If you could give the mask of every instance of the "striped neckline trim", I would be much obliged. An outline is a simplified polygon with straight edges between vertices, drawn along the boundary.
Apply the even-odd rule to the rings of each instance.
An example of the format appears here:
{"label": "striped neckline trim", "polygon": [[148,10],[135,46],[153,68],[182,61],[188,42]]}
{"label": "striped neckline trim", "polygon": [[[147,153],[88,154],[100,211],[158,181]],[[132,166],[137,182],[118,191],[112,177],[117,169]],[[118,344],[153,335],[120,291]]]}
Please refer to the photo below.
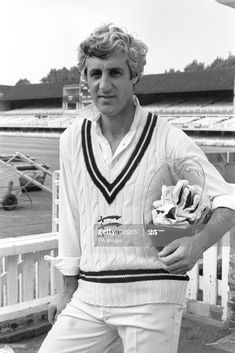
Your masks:
{"label": "striped neckline trim", "polygon": [[105,177],[101,173],[96,163],[95,159],[92,145],[91,132],[91,124],[92,124],[90,120],[84,119],[81,132],[82,134],[82,146],[85,163],[89,174],[91,178],[94,183],[99,189],[109,204],[113,202],[116,196],[126,183],[131,177],[144,155],[144,154],[150,143],[154,129],[156,125],[157,120],[157,116],[153,115],[152,113],[148,113],[147,119],[141,135],[137,144],[127,163],[123,169],[113,182],[109,183]]}

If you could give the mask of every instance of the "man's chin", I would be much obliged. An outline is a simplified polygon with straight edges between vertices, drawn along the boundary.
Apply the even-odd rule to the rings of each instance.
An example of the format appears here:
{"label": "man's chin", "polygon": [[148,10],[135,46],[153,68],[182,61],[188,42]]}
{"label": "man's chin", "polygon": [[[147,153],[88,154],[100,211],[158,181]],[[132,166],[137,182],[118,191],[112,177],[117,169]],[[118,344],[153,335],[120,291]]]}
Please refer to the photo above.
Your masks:
{"label": "man's chin", "polygon": [[109,115],[110,116],[115,115],[115,111],[114,111],[113,107],[105,105],[98,105],[97,107],[101,114],[105,115]]}

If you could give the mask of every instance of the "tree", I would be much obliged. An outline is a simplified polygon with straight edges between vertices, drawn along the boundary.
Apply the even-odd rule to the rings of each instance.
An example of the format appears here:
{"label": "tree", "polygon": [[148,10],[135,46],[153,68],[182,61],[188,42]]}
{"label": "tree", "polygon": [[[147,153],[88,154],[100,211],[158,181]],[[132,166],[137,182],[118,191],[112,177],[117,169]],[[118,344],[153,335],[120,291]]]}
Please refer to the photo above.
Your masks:
{"label": "tree", "polygon": [[19,85],[30,84],[30,81],[28,79],[24,78],[25,79],[19,79],[21,80],[17,81],[15,85]]}
{"label": "tree", "polygon": [[214,70],[223,68],[224,63],[224,59],[223,59],[219,57],[217,57],[211,64],[206,67],[206,70]]}
{"label": "tree", "polygon": [[235,69],[235,55],[230,54],[227,60],[226,61],[226,67],[229,68]]}
{"label": "tree", "polygon": [[77,66],[74,66],[70,68],[69,73],[69,81],[73,81],[78,82],[80,81],[80,72]]}
{"label": "tree", "polygon": [[174,68],[170,68],[167,72],[167,70],[165,70],[165,74],[169,74],[176,73],[175,69]]}
{"label": "tree", "polygon": [[80,78],[80,74],[78,69],[75,65],[73,68],[72,66],[69,70],[65,67],[64,67],[61,69],[51,69],[47,76],[42,78],[41,81],[43,83],[52,83],[52,84],[61,82],[63,83],[70,82],[74,82],[78,83]]}
{"label": "tree", "polygon": [[211,64],[206,67],[206,70],[211,70],[228,69],[235,69],[235,56],[230,53],[227,59],[224,59],[220,57],[217,57]]}
{"label": "tree", "polygon": [[170,68],[167,72],[167,70],[165,70],[165,74],[173,74],[178,73],[181,71],[179,70],[175,70],[174,68]]}
{"label": "tree", "polygon": [[[230,52],[227,58],[223,59],[225,58],[218,57],[210,64],[206,66],[203,62],[199,62],[195,59],[189,64],[185,66],[184,71],[184,72],[201,71],[213,70],[230,69],[234,69],[235,71],[235,55],[234,55]],[[181,72],[172,68],[168,69],[170,70],[165,70],[165,74],[172,73],[176,73]]]}
{"label": "tree", "polygon": [[206,68],[205,67],[204,63],[200,62],[196,61],[198,60],[193,60],[191,63],[186,66],[185,65],[184,71],[187,72],[198,71],[202,71]]}

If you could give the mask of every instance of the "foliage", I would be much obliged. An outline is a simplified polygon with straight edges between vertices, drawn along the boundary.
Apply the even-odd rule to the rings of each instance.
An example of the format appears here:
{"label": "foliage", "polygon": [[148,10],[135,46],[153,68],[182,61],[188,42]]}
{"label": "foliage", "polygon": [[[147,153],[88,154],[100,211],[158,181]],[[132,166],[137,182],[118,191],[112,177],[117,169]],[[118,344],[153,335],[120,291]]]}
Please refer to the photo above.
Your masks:
{"label": "foliage", "polygon": [[30,84],[30,81],[28,79],[24,78],[25,79],[19,79],[21,80],[17,81],[15,85],[19,85]]}
{"label": "foliage", "polygon": [[[202,62],[198,62],[195,58],[192,62],[185,66],[184,71],[185,72],[206,71],[211,70],[230,69],[234,69],[235,71],[235,56],[230,53],[228,57],[226,59],[219,57],[216,58],[211,64],[207,65],[206,65]],[[174,73],[181,72],[178,70],[174,70],[176,69],[172,68],[169,70],[164,72],[167,73]]]}
{"label": "foliage", "polygon": [[181,71],[177,70],[173,69],[175,68],[171,68],[167,71],[168,70],[165,70],[165,74],[171,74],[178,73]]}
{"label": "foliage", "polygon": [[227,59],[224,59],[220,57],[217,57],[209,66],[208,64],[207,70],[222,69],[235,69],[235,56],[231,54],[230,54]]}
{"label": "foliage", "polygon": [[186,66],[185,65],[184,72],[200,71],[206,70],[205,69],[205,64],[201,62],[196,61],[198,60],[193,60],[191,63]]}
{"label": "foliage", "polygon": [[80,74],[78,69],[79,68],[75,66],[68,69],[65,67],[64,67],[61,69],[51,69],[47,76],[42,78],[41,81],[43,83],[53,83],[51,84],[58,83],[62,83],[60,82],[69,83],[74,82],[78,83],[80,79]]}

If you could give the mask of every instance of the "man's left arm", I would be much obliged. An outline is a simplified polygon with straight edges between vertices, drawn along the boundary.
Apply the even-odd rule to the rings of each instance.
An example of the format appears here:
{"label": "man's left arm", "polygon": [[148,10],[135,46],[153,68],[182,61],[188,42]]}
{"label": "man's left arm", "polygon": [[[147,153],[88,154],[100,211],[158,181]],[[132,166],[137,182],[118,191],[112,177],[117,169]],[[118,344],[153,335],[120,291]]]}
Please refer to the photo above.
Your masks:
{"label": "man's left arm", "polygon": [[166,246],[162,251],[158,253],[159,258],[162,262],[165,269],[171,273],[182,274],[187,272],[192,269],[195,264],[201,256],[203,252],[221,239],[225,233],[235,226],[235,211],[231,209],[224,207],[217,207],[213,212],[211,217],[209,221],[202,230],[191,237],[185,237],[175,240]]}
{"label": "man's left arm", "polygon": [[167,136],[166,145],[165,143],[167,160],[185,159],[198,162],[204,172],[205,182],[207,193],[212,203],[212,215],[209,221],[201,231],[191,237],[184,237],[174,241],[166,246],[158,254],[164,268],[173,273],[185,273],[191,269],[201,256],[203,252],[222,238],[225,233],[235,226],[235,191],[233,186],[227,183],[216,169],[208,160],[204,153],[194,141],[181,130],[172,126]]}

